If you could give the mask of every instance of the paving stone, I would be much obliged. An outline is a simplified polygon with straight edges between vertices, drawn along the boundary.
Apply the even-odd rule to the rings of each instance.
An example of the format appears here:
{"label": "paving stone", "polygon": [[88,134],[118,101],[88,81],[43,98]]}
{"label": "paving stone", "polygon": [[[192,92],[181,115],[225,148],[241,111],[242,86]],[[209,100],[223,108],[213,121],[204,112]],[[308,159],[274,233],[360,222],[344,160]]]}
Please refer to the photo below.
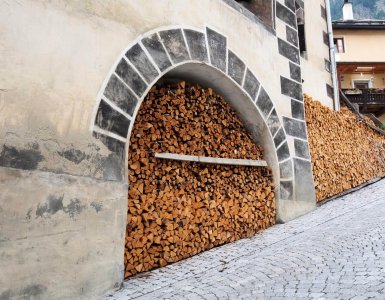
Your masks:
{"label": "paving stone", "polygon": [[[175,264],[149,272],[144,276],[133,277],[124,283],[123,289],[106,298],[111,300],[126,299],[279,299],[384,299],[385,281],[383,276],[385,269],[384,255],[385,251],[385,225],[383,218],[385,211],[385,179],[360,190],[322,205],[315,211],[285,224],[276,225],[255,236],[216,248]],[[221,272],[225,261],[226,270]],[[357,285],[357,280],[363,283]]]}

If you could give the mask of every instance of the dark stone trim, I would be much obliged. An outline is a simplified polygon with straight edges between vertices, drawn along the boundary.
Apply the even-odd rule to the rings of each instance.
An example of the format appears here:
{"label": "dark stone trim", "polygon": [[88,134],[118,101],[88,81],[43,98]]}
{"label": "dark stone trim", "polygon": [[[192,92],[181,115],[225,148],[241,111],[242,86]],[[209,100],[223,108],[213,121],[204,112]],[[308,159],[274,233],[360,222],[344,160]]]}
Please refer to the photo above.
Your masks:
{"label": "dark stone trim", "polygon": [[298,48],[298,32],[292,28],[288,26],[286,26],[286,39],[289,43]]}
{"label": "dark stone trim", "polygon": [[160,31],[159,34],[164,45],[174,64],[182,62],[190,59],[186,44],[183,36],[182,29],[172,29],[168,30]]}
{"label": "dark stone trim", "polygon": [[147,56],[147,55],[139,44],[136,44],[128,50],[126,54],[126,56],[128,59],[135,67],[141,74],[143,77],[147,82],[147,83],[151,83],[159,74],[155,67],[154,67],[152,63]]}
{"label": "dark stone trim", "polygon": [[326,22],[327,19],[326,8],[322,5],[320,5],[321,9],[321,16]]}
{"label": "dark stone trim", "polygon": [[309,196],[309,198],[314,197],[314,186],[312,170],[311,162],[310,161],[306,161],[301,159],[293,158],[294,167],[294,171],[296,190],[296,197],[297,199],[304,198],[303,195]]}
{"label": "dark stone trim", "polygon": [[257,95],[260,84],[259,82],[252,72],[248,69],[247,69],[244,83],[243,87],[245,91],[249,94],[254,102]]}
{"label": "dark stone trim", "polygon": [[[233,0],[222,0],[222,1],[241,14],[250,20],[259,25],[262,25],[265,29],[271,33],[271,34],[276,35],[275,29],[272,27],[268,25],[260,19],[254,14],[244,7],[235,1]],[[272,15],[273,19],[275,14]]]}
{"label": "dark stone trim", "polygon": [[95,119],[95,125],[102,129],[116,134],[122,137],[127,138],[128,131],[130,122],[126,117],[111,107],[108,103],[103,100],[101,100],[98,108],[97,115]]}
{"label": "dark stone trim", "polygon": [[278,148],[286,138],[286,135],[282,127],[281,127],[275,136],[274,139],[275,148]]}
{"label": "dark stone trim", "polygon": [[257,106],[261,111],[265,119],[268,117],[273,107],[273,104],[270,98],[263,87],[261,87],[260,91],[256,104]]}
{"label": "dark stone trim", "polygon": [[276,2],[276,16],[284,22],[294,28],[296,28],[297,24],[296,19],[296,15],[289,9],[278,2]]}
{"label": "dark stone trim", "polygon": [[291,62],[289,62],[290,71],[290,75],[291,79],[295,80],[300,83],[301,83],[301,69],[298,65],[294,64]]}
{"label": "dark stone trim", "polygon": [[283,178],[292,178],[293,176],[293,172],[292,159],[288,160],[279,164],[280,173],[280,177]]}
{"label": "dark stone trim", "polygon": [[206,26],[206,31],[209,50],[210,60],[211,64],[224,72],[226,72],[226,67],[227,43],[227,39],[226,37],[211,29],[207,27]]}
{"label": "dark stone trim", "polygon": [[306,127],[306,123],[303,121],[301,121],[285,117],[283,117],[283,122],[285,130],[287,134],[288,135],[306,140],[307,140]]}
{"label": "dark stone trim", "polygon": [[280,184],[280,198],[283,200],[292,200],[293,198],[293,182],[291,181],[281,181]]}
{"label": "dark stone trim", "polygon": [[325,45],[329,47],[329,36],[327,32],[323,31],[323,41]]}
{"label": "dark stone trim", "polygon": [[117,67],[115,71],[116,74],[120,76],[125,83],[140,97],[142,96],[147,87],[147,84],[132,67],[128,64],[124,58],[122,58]]}
{"label": "dark stone trim", "polygon": [[125,143],[121,141],[117,140],[113,138],[97,132],[93,132],[93,136],[97,139],[101,141],[112,153],[106,158],[102,160],[101,165],[103,172],[103,179],[107,180],[116,181],[123,181],[124,177],[124,167],[125,147]]}
{"label": "dark stone trim", "polygon": [[304,9],[304,1],[302,0],[295,0],[298,5],[303,9]]}
{"label": "dark stone trim", "polygon": [[285,0],[285,2],[284,2],[287,7],[295,13],[295,0]]}
{"label": "dark stone trim", "polygon": [[267,126],[268,126],[272,136],[274,136],[276,132],[277,132],[280,127],[280,121],[275,109],[274,108],[270,115],[267,121],[266,120]]}
{"label": "dark stone trim", "polygon": [[136,96],[122,83],[118,77],[113,74],[110,79],[104,91],[104,95],[111,101],[124,111],[128,113],[128,114],[132,116],[138,102],[138,100]]}
{"label": "dark stone trim", "polygon": [[279,38],[278,39],[278,49],[280,54],[291,61],[299,65],[300,63],[299,49],[290,44],[283,40]]}
{"label": "dark stone trim", "polygon": [[331,64],[329,60],[325,59],[324,60],[325,66],[325,70],[330,73],[331,71]]}
{"label": "dark stone trim", "polygon": [[292,117],[297,119],[304,120],[305,116],[304,111],[304,106],[303,102],[300,102],[292,99],[291,102],[291,107]]}
{"label": "dark stone trim", "polygon": [[287,141],[286,141],[277,149],[277,153],[278,161],[280,162],[285,160],[289,158],[290,158],[290,153]]}
{"label": "dark stone trim", "polygon": [[184,32],[192,60],[194,60],[202,62],[208,62],[208,55],[206,45],[206,38],[204,34],[204,33],[193,30],[187,29],[183,29]]}
{"label": "dark stone trim", "polygon": [[326,84],[326,88],[328,97],[332,98],[333,100],[334,96],[334,90],[332,86],[328,84]]}
{"label": "dark stone trim", "polygon": [[281,76],[281,92],[282,94],[298,100],[303,101],[302,85],[298,83]]}
{"label": "dark stone trim", "polygon": [[232,78],[241,86],[245,71],[246,66],[245,65],[231,50],[228,50],[228,75]]}
{"label": "dark stone trim", "polygon": [[295,139],[294,138],[295,154],[296,156],[302,158],[306,159],[310,159],[310,154],[309,149],[308,142],[306,141]]}
{"label": "dark stone trim", "polygon": [[142,43],[153,59],[159,68],[162,72],[164,71],[172,65],[161,42],[160,41],[157,34],[156,33],[148,37],[146,37],[142,39]]}

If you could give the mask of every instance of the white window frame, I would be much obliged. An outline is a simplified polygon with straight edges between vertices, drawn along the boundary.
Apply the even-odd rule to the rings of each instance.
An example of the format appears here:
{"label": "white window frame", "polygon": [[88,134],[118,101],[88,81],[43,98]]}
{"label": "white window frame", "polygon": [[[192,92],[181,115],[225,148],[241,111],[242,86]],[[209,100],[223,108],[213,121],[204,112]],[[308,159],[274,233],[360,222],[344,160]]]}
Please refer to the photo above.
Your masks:
{"label": "white window frame", "polygon": [[368,87],[369,89],[373,88],[373,82],[371,78],[365,78],[361,79],[353,79],[352,82],[352,87],[355,88],[356,88],[355,85],[357,83],[368,83]]}

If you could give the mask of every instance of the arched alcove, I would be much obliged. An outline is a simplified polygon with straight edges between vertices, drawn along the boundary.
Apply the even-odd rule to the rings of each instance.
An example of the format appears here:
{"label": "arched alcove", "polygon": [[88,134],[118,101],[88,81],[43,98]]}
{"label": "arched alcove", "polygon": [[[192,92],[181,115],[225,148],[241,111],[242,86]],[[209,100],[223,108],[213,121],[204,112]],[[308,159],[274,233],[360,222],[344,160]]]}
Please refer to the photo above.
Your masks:
{"label": "arched alcove", "polygon": [[[188,28],[174,28],[159,29],[140,37],[124,51],[115,64],[100,91],[95,108],[95,116],[93,126],[94,136],[103,142],[125,162],[121,169],[123,174],[116,174],[116,166],[112,166],[111,180],[127,180],[127,157],[130,137],[141,103],[153,85],[163,77],[168,78],[182,79],[212,88],[226,99],[239,114],[240,118],[257,143],[264,148],[265,159],[272,171],[275,185],[277,213],[277,221],[290,219],[312,209],[315,204],[302,192],[296,194],[296,188],[302,191],[312,188],[311,172],[302,172],[300,167],[293,168],[293,155],[290,151],[286,132],[276,108],[274,100],[269,97],[267,88],[263,87],[255,75],[242,59],[228,47],[227,37],[207,27],[205,32]],[[297,166],[301,167],[302,161],[297,159]],[[298,194],[305,199],[296,199]],[[122,250],[125,242],[122,241]],[[121,200],[127,202],[127,198]]]}
{"label": "arched alcove", "polygon": [[[142,101],[150,88],[163,76],[189,80],[214,89],[230,102],[231,106],[240,113],[240,117],[257,142],[264,147],[268,164],[272,169],[277,191],[277,197],[292,201],[293,195],[293,180],[285,181],[284,185],[280,184],[282,170],[284,166],[286,174],[294,174],[285,132],[272,101],[256,77],[239,56],[228,48],[226,37],[208,27],[205,32],[189,29],[173,28],[158,31],[141,37],[135,44],[129,47],[119,59],[101,90],[98,99],[99,103],[96,108],[93,130],[99,135],[104,135],[125,143],[127,151],[129,138],[136,115]],[[283,161],[285,166],[278,165]]]}

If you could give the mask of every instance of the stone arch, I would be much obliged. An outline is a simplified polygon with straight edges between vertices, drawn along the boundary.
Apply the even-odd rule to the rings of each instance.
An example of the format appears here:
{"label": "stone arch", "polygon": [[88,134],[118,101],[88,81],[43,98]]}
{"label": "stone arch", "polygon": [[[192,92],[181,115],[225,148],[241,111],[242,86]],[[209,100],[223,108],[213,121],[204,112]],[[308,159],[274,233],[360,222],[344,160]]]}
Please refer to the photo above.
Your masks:
{"label": "stone arch", "polygon": [[[107,78],[98,96],[92,128],[94,136],[102,140],[113,152],[117,152],[127,163],[127,153],[129,146],[130,134],[138,111],[142,102],[150,88],[161,78],[166,75],[194,81],[213,88],[227,100],[234,100],[229,102],[240,114],[241,118],[254,137],[261,143],[265,150],[266,159],[273,172],[274,180],[276,184],[277,207],[281,200],[294,200],[293,184],[294,180],[293,161],[291,157],[285,131],[277,112],[274,103],[251,70],[228,46],[226,37],[213,29],[206,27],[205,32],[189,28],[174,27],[153,31],[142,36],[123,53]],[[127,178],[127,170],[125,166],[123,178]]]}

